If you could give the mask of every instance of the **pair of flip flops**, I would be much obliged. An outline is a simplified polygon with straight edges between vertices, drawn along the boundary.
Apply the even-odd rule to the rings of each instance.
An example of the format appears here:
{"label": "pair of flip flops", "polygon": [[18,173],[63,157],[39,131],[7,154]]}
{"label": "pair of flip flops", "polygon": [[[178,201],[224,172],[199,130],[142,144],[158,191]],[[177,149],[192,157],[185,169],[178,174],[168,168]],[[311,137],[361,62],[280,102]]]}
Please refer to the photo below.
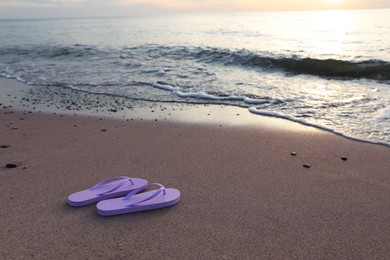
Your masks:
{"label": "pair of flip flops", "polygon": [[[166,188],[162,185],[158,183],[149,183],[144,179],[136,178],[132,178],[125,176],[120,176],[116,177],[110,178],[101,181],[91,188],[74,193],[68,196],[68,203],[72,206],[77,207],[89,205],[97,202],[97,211],[99,215],[106,216],[110,216],[143,211],[157,209],[172,206],[178,203],[180,199],[180,191],[173,188]],[[144,192],[141,192],[154,185],[160,187],[157,189]]]}

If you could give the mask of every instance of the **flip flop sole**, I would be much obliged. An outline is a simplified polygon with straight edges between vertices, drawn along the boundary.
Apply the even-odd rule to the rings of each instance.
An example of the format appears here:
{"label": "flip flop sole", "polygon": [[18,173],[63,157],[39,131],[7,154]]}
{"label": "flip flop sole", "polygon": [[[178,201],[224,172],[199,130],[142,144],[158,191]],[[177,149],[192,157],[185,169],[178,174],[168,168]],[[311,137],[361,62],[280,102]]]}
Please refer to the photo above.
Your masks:
{"label": "flip flop sole", "polygon": [[142,187],[148,184],[147,180],[139,178],[131,178],[133,185],[129,182],[124,184],[114,191],[99,195],[98,195],[101,191],[108,190],[116,185],[117,185],[118,181],[116,181],[106,184],[99,189],[93,190],[88,189],[77,192],[72,194],[68,196],[68,204],[75,207],[85,206],[91,204],[96,203],[102,200],[110,199],[127,195],[130,192],[134,190]]}
{"label": "flip flop sole", "polygon": [[165,194],[162,193],[155,197],[147,201],[130,206],[126,206],[134,202],[139,201],[144,199],[148,197],[156,191],[150,191],[137,194],[133,196],[128,200],[124,200],[123,198],[118,198],[106,200],[101,201],[96,205],[98,214],[102,216],[111,216],[138,212],[151,210],[163,208],[175,205],[180,201],[180,191],[176,189],[172,188],[165,188]]}

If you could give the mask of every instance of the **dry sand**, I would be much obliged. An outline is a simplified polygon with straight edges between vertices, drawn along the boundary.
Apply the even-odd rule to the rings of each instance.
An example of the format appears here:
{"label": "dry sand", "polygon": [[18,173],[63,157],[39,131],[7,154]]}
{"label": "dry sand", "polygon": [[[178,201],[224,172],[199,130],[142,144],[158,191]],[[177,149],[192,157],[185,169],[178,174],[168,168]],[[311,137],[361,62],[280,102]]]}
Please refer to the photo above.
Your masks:
{"label": "dry sand", "polygon": [[[85,117],[32,114],[1,109],[0,114],[0,144],[11,146],[0,150],[0,217],[1,221],[0,242],[0,254],[2,259],[34,258],[39,259],[171,259],[390,259],[390,149],[384,146],[358,142],[319,131],[297,131],[256,127],[232,127],[175,123],[103,120]],[[160,210],[110,217],[97,216],[95,205],[72,209],[65,201],[69,194],[89,187],[105,178],[119,175],[140,177],[181,190],[181,201],[175,206]],[[18,168],[6,169],[5,165],[11,162],[18,163]],[[348,160],[342,161],[340,156],[346,156]],[[311,168],[304,168],[303,164],[310,164]]]}

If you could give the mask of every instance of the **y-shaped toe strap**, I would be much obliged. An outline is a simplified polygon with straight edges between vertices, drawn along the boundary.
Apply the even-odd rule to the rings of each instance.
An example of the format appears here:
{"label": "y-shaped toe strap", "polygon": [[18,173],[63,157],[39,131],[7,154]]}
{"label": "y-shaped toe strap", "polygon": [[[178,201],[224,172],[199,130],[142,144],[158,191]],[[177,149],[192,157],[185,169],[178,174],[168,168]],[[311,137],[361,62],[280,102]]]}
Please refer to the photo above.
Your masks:
{"label": "y-shaped toe strap", "polygon": [[124,201],[128,200],[134,195],[139,192],[144,190],[149,187],[153,185],[156,185],[160,187],[160,188],[156,190],[156,191],[146,198],[143,199],[126,205],[126,207],[129,207],[139,203],[147,201],[155,197],[161,193],[162,191],[164,195],[166,193],[165,188],[164,186],[158,183],[149,183],[151,184],[146,184],[146,185],[133,191],[123,198]]}
{"label": "y-shaped toe strap", "polygon": [[108,183],[115,181],[119,181],[117,182],[119,183],[112,188],[108,190],[97,194],[98,195],[102,195],[113,191],[116,190],[123,185],[128,181],[130,181],[133,186],[134,184],[130,177],[124,176],[118,176],[116,177],[108,178],[96,184],[96,185],[89,189],[90,191],[95,190],[101,187],[102,187]]}

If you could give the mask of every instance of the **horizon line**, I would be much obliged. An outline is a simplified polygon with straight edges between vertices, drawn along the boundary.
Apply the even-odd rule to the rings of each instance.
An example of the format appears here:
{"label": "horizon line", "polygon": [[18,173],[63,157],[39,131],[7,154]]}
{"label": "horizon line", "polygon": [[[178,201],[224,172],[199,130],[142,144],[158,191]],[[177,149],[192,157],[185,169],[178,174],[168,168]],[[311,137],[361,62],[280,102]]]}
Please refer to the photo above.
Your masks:
{"label": "horizon line", "polygon": [[302,12],[311,12],[334,11],[353,11],[376,10],[390,10],[388,7],[382,8],[375,7],[371,8],[347,8],[343,9],[339,8],[315,9],[310,9],[288,10],[269,10],[257,11],[239,11],[203,12],[171,12],[155,14],[145,15],[113,15],[79,16],[72,16],[50,17],[22,17],[8,18],[4,18],[0,16],[0,21],[9,20],[48,20],[85,19],[91,19],[114,18],[140,18],[169,16],[188,15],[200,15],[223,14],[229,14],[262,13],[279,13]]}

